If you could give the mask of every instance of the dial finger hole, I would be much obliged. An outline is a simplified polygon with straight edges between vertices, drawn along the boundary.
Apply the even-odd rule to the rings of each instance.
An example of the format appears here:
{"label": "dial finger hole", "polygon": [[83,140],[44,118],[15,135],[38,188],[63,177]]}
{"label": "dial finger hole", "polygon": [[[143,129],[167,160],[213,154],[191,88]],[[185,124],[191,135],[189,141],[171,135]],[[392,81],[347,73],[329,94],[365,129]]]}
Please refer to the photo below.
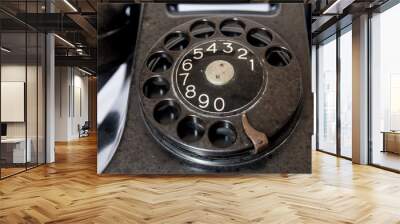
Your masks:
{"label": "dial finger hole", "polygon": [[195,116],[188,116],[179,122],[177,129],[177,133],[180,138],[184,141],[188,143],[196,142],[202,138],[205,132],[204,123],[204,121],[199,118]]}
{"label": "dial finger hole", "polygon": [[180,109],[179,105],[175,102],[171,100],[164,100],[160,102],[155,106],[155,107],[153,115],[155,120],[159,123],[164,125],[173,123],[174,122],[179,119],[180,113]]}
{"label": "dial finger hole", "polygon": [[292,59],[292,55],[291,54],[287,49],[280,47],[274,47],[267,50],[266,55],[266,59],[269,64],[273,66],[279,67],[283,67],[289,65]]}
{"label": "dial finger hole", "polygon": [[223,34],[226,36],[232,37],[239,36],[244,33],[245,28],[245,24],[241,21],[236,18],[232,19],[226,20],[225,21],[221,23],[220,29],[222,34]]}
{"label": "dial finger hole", "polygon": [[226,121],[218,121],[211,126],[209,130],[208,136],[211,143],[215,146],[220,148],[224,148],[228,147],[232,145],[236,142],[237,134],[235,129],[233,125],[230,123]]}
{"label": "dial finger hole", "polygon": [[159,77],[152,77],[146,81],[143,87],[143,91],[144,95],[148,98],[155,98],[164,96],[169,91],[170,87],[170,86],[167,80],[163,78]]}
{"label": "dial finger hole", "polygon": [[167,54],[163,52],[158,52],[153,54],[148,58],[147,62],[147,66],[150,71],[153,72],[157,73],[167,71],[172,65],[172,58]]}
{"label": "dial finger hole", "polygon": [[247,35],[247,41],[252,45],[258,47],[264,47],[270,45],[272,41],[272,37],[273,38],[271,33],[265,29],[259,28],[254,28],[250,30]]}
{"label": "dial finger hole", "polygon": [[164,43],[166,49],[173,51],[177,51],[185,49],[188,46],[189,42],[189,38],[187,34],[183,33],[178,31],[179,32],[172,33],[166,36]]}
{"label": "dial finger hole", "polygon": [[190,30],[193,36],[197,38],[207,38],[211,36],[215,33],[215,25],[211,22],[206,20],[202,20],[196,22],[192,25]]}

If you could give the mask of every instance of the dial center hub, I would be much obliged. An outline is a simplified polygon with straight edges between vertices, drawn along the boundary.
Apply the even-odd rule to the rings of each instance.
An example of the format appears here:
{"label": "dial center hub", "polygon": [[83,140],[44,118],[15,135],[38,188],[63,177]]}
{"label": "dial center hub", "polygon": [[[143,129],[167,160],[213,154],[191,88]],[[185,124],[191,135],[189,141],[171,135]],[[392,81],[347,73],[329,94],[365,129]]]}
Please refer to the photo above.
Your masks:
{"label": "dial center hub", "polygon": [[227,83],[233,79],[235,71],[234,70],[234,66],[233,68],[232,64],[225,60],[216,60],[212,62],[206,67],[205,74],[207,79],[211,84],[219,86],[227,84]]}

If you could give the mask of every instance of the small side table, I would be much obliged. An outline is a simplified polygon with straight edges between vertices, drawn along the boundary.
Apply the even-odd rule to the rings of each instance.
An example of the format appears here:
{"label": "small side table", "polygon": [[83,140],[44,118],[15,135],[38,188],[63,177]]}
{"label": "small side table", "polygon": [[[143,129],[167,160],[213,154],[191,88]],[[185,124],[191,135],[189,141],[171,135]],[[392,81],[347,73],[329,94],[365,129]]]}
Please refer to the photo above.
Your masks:
{"label": "small side table", "polygon": [[383,151],[381,152],[389,152],[393,153],[400,154],[400,131],[389,131],[387,132],[382,132],[383,134]]}

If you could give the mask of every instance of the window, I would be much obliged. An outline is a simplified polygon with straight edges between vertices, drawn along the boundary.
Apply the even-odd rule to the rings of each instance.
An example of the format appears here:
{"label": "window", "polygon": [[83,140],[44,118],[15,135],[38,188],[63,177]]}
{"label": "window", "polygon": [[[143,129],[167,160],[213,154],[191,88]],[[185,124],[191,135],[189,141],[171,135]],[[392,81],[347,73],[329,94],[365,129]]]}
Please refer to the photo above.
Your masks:
{"label": "window", "polygon": [[400,31],[398,28],[398,21],[400,21],[400,5],[397,5],[381,13],[374,14],[371,20],[371,70],[370,85],[371,89],[370,100],[370,136],[372,143],[370,159],[373,164],[396,170],[400,170],[400,79],[400,66],[398,53],[400,52]]}
{"label": "window", "polygon": [[317,101],[318,107],[318,142],[317,149],[331,153],[336,153],[337,147],[337,140],[336,105],[336,95],[337,89],[336,84],[337,80],[336,51],[337,53],[336,44],[336,37],[334,36],[325,42],[319,45],[318,52],[318,103]]}
{"label": "window", "polygon": [[351,26],[342,31],[342,35],[340,37],[340,154],[345,157],[352,158],[352,37]]}
{"label": "window", "polygon": [[[1,103],[0,108],[1,114],[0,118],[2,137],[0,147],[0,178],[4,178],[37,166],[41,164],[45,163],[45,60],[46,56],[45,47],[45,35],[39,31],[10,16],[2,11],[0,15],[3,19],[8,21],[8,23],[0,23],[0,81]],[[34,2],[21,1],[16,3],[11,1],[3,4],[12,8],[17,5],[21,11],[22,16],[24,12],[31,13],[40,13],[43,9],[44,1],[32,1]]]}
{"label": "window", "polygon": [[317,56],[317,60],[312,62],[317,63],[317,105],[317,149],[326,152],[346,158],[351,159],[352,155],[352,26],[349,25],[333,36],[324,41],[318,45]]}

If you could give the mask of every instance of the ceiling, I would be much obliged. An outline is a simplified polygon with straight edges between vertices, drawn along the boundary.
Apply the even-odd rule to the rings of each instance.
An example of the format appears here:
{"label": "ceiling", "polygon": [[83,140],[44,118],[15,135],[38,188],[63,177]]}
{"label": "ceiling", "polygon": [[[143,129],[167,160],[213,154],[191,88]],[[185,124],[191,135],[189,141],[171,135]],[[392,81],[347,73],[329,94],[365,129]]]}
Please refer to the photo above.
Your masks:
{"label": "ceiling", "polygon": [[[12,49],[12,52],[8,54],[8,58],[17,57],[21,57],[28,52],[28,58],[36,51],[35,41],[31,42],[32,37],[29,34],[27,40],[28,46],[25,51],[25,31],[54,32],[61,38],[55,37],[56,55],[63,64],[69,63],[75,63],[86,60],[85,66],[90,62],[92,71],[96,69],[97,47],[97,0],[92,0],[0,0],[0,26],[2,30],[2,45]],[[338,20],[349,14],[355,15],[361,11],[365,11],[366,8],[381,4],[387,0],[304,0],[312,5],[312,32],[314,38],[329,35],[326,31],[334,32],[334,29],[328,30],[335,25]]]}
{"label": "ceiling", "polygon": [[[12,50],[8,53],[2,52],[3,60],[6,58],[16,60],[20,60],[27,56],[27,58],[33,58],[37,50],[36,45],[36,37],[37,33],[49,32],[56,33],[55,43],[56,63],[59,56],[64,56],[75,57],[71,62],[76,63],[80,57],[85,56],[81,60],[86,60],[90,59],[91,63],[90,69],[95,70],[96,64],[95,62],[97,54],[96,48],[97,22],[97,0],[47,0],[47,5],[45,0],[0,0],[0,25],[2,32],[2,46]],[[65,63],[65,57],[62,57],[63,63]],[[28,33],[33,31],[35,34]]]}

